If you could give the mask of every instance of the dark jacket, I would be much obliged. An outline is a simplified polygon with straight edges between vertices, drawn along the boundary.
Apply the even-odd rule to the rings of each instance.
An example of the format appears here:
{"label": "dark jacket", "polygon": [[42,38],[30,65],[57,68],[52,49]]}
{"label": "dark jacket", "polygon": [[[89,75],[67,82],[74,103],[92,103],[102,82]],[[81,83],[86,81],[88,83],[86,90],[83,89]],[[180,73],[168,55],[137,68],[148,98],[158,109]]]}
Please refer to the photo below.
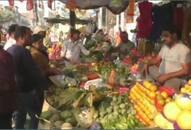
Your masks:
{"label": "dark jacket", "polygon": [[29,92],[35,90],[42,90],[45,85],[46,87],[46,84],[45,79],[41,73],[40,69],[38,67],[34,61],[29,51],[25,48],[21,46],[17,45],[14,45],[7,50],[12,56],[13,57],[16,70],[16,81],[17,85],[21,92]]}
{"label": "dark jacket", "polygon": [[10,54],[5,51],[1,48],[0,49],[0,114],[3,113],[9,113],[14,111],[16,107],[16,92],[17,94],[15,83],[15,74],[13,60]]}

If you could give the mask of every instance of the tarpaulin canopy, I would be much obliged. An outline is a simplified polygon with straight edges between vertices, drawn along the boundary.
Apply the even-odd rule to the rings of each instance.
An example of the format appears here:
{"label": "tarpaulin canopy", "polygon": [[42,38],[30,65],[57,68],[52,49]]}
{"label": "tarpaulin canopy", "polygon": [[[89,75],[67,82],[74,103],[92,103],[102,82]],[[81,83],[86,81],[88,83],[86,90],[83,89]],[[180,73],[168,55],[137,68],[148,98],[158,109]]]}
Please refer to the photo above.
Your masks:
{"label": "tarpaulin canopy", "polygon": [[58,0],[61,2],[66,4],[69,9],[73,10],[77,8],[78,9],[93,9],[101,7],[105,7],[109,9],[112,13],[117,14],[118,14],[124,11],[127,7],[129,3],[129,0]]}

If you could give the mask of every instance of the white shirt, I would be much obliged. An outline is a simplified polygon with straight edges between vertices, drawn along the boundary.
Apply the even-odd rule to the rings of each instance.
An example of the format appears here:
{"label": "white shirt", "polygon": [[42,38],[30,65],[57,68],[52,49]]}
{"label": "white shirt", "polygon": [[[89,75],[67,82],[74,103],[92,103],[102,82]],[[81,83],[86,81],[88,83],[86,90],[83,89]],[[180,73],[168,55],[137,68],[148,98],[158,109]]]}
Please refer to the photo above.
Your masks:
{"label": "white shirt", "polygon": [[11,47],[11,46],[16,44],[16,43],[15,39],[14,39],[10,37],[7,41],[4,46],[4,50],[6,50]]}
{"label": "white shirt", "polygon": [[67,41],[64,45],[64,47],[61,53],[61,57],[65,57],[75,63],[80,63],[80,55],[81,51],[84,55],[89,55],[89,51],[84,47],[83,46],[81,42],[79,41],[73,42],[71,40]]}
{"label": "white shirt", "polygon": [[190,50],[187,46],[182,43],[177,43],[176,45],[171,48],[167,47],[169,46],[164,45],[159,53],[159,55],[162,59],[162,61],[159,68],[159,72],[162,74],[164,74],[178,71],[182,69],[182,64],[191,63],[191,54]]}

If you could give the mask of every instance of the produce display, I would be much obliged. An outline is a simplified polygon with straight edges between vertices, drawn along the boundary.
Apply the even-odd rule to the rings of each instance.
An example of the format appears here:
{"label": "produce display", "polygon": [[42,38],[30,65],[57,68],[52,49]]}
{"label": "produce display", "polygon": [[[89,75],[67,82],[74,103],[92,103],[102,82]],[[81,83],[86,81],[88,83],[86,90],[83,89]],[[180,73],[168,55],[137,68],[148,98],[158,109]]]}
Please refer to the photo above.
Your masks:
{"label": "produce display", "polygon": [[[80,57],[83,64],[77,65],[71,65],[60,68],[63,72],[63,75],[56,76],[53,78],[60,82],[60,84],[54,83],[56,85],[50,88],[46,94],[46,100],[51,107],[50,110],[43,112],[40,119],[50,125],[50,128],[63,129],[83,128],[84,129],[128,129],[149,128],[172,129],[191,129],[191,80],[181,88],[180,93],[176,93],[172,87],[168,86],[156,86],[155,83],[144,80],[140,77],[141,69],[141,63],[146,62],[144,57],[134,48],[130,51],[122,58],[113,46],[104,41],[104,36],[96,36],[86,41],[85,46],[90,52],[90,56],[81,55]],[[60,58],[60,51],[62,47],[58,44],[49,49],[50,58],[55,60]]]}
{"label": "produce display", "polygon": [[59,87],[56,87],[50,91],[55,94],[51,94],[50,92],[48,97],[47,95],[47,102],[55,109],[42,113],[41,118],[46,120],[51,124],[51,128],[63,128],[63,124],[67,123],[78,128],[89,128],[95,121],[99,123],[102,128],[109,129],[126,129],[143,127],[142,123],[139,122],[135,117],[135,112],[132,105],[129,100],[127,92],[126,94],[119,96],[119,92],[115,91],[115,92],[110,90],[105,87],[101,88],[96,88],[92,86],[90,90],[86,90],[72,87],[68,88],[63,91],[63,88]]}
{"label": "produce display", "polygon": [[[163,129],[191,129],[191,95],[187,94],[187,91],[183,91],[183,93],[181,88],[181,92],[180,94],[176,94],[174,95],[174,99],[165,105],[163,110],[160,114],[159,112],[155,118],[155,124],[159,127]],[[186,90],[190,88],[187,88],[190,82],[189,80],[188,84],[186,84],[183,90],[185,89]]]}
{"label": "produce display", "polygon": [[157,109],[159,112],[163,111],[163,109],[166,103],[169,103],[172,99],[172,97],[175,93],[174,89],[166,87],[162,87],[157,91],[156,95],[157,93],[155,100],[155,105]]}
{"label": "produce display", "polygon": [[60,53],[61,55],[62,45],[60,44],[53,44],[55,45],[51,45],[53,46],[48,49],[49,57],[50,60],[57,60],[61,58],[61,57]]}
{"label": "produce display", "polygon": [[144,124],[145,126],[152,127],[154,126],[154,121],[153,121],[157,111],[155,105],[155,100],[157,87],[149,82],[147,81],[142,82],[144,83],[136,83],[131,89],[129,98],[133,104],[134,108],[136,112],[136,116],[138,120]]}
{"label": "produce display", "polygon": [[129,129],[143,127],[143,126],[135,117],[135,112],[132,105],[129,100],[128,97],[128,95],[124,95],[122,96],[115,96],[108,98],[107,98],[101,102],[98,108],[97,119],[97,121],[101,123],[104,129]]}
{"label": "produce display", "polygon": [[191,98],[186,95],[184,95],[180,94],[175,97],[175,100],[170,102],[165,105],[163,112],[164,114],[159,113],[155,118],[155,124],[159,127],[165,129],[175,129],[173,128],[180,129],[191,129]]}
{"label": "produce display", "polygon": [[62,111],[56,111],[58,110],[51,109],[51,110],[44,112],[41,114],[41,118],[42,118],[44,122],[48,123],[50,128],[65,129],[72,129],[72,125],[73,126],[77,125],[77,122],[72,111],[73,110],[67,109],[69,110],[65,110],[61,112]]}
{"label": "produce display", "polygon": [[181,93],[183,93],[191,95],[191,81],[190,79],[186,85],[185,83],[185,86],[181,88]]}
{"label": "produce display", "polygon": [[[42,118],[49,121],[52,125],[51,127],[57,128],[61,128],[62,125],[58,125],[54,123],[69,123],[73,126],[78,126],[78,125],[83,128],[88,128],[93,122],[94,116],[93,118],[94,113],[93,109],[89,108],[93,108],[93,104],[99,101],[104,97],[105,93],[109,92],[105,87],[103,88],[97,88],[97,89],[92,86],[90,91],[86,91],[88,90],[81,89],[74,87],[70,87],[66,89],[60,88],[62,87],[56,87],[52,88],[51,92],[53,93],[48,93],[47,100],[47,102],[54,108],[53,112],[52,110],[42,113],[41,119]],[[90,123],[90,119],[84,119],[87,118],[92,118]],[[86,120],[87,122],[83,121]]]}
{"label": "produce display", "polygon": [[133,78],[132,78],[130,70],[126,66],[122,65],[118,66],[114,64],[110,63],[103,63],[98,65],[94,68],[95,70],[95,72],[99,73],[101,78],[105,81],[109,83],[108,84],[112,87],[113,86],[123,87],[126,86],[126,87],[131,85],[133,81]]}

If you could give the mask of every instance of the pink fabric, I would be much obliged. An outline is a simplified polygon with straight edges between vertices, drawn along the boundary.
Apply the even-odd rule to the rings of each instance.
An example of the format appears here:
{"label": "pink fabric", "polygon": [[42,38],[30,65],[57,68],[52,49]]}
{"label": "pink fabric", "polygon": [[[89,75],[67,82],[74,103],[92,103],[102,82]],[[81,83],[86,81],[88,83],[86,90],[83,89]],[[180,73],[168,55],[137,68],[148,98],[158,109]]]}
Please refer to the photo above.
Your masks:
{"label": "pink fabric", "polygon": [[152,30],[152,6],[153,8],[152,3],[148,2],[149,1],[145,1],[141,3],[140,2],[138,6],[140,11],[140,15],[137,21],[137,27],[138,29],[137,38],[147,38],[149,37]]}

